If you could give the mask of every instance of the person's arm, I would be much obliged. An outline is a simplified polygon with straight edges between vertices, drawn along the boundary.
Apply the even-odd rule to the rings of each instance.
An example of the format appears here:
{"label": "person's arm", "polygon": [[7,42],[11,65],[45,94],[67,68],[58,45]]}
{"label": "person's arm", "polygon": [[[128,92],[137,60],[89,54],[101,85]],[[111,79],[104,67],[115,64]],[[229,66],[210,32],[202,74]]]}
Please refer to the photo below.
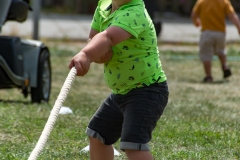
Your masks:
{"label": "person's arm", "polygon": [[91,28],[89,35],[88,43],[89,42],[90,42],[93,37],[99,33],[99,32]]}
{"label": "person's arm", "polygon": [[235,13],[231,13],[233,14],[229,14],[228,17],[231,22],[237,27],[239,33],[240,35],[240,21],[238,15]]}
{"label": "person's arm", "polygon": [[193,11],[192,10],[191,17],[192,22],[196,27],[200,27],[201,25],[201,21],[198,15]]}
{"label": "person's arm", "polygon": [[[110,47],[108,52],[104,54],[105,55],[101,57],[97,60],[93,62],[97,63],[104,63],[110,60],[112,56],[112,51]],[[99,33],[99,32],[93,29],[91,29],[89,35],[88,44],[90,42],[93,37]]]}
{"label": "person's arm", "polygon": [[131,37],[130,33],[120,28],[115,26],[111,26],[106,30],[97,34],[95,34],[89,43],[77,54],[73,57],[69,65],[70,70],[74,65],[77,70],[77,75],[79,76],[83,76],[88,72],[90,65],[91,62],[97,61],[107,53],[111,47]]}

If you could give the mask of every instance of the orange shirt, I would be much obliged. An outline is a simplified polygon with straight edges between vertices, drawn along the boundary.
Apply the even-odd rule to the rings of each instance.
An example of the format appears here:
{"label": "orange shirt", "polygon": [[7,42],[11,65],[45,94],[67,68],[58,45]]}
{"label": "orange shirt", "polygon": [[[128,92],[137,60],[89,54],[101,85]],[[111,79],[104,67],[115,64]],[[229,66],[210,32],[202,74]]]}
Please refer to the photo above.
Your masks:
{"label": "orange shirt", "polygon": [[218,31],[225,32],[226,30],[225,21],[226,15],[228,15],[234,13],[235,13],[234,9],[232,6],[230,1],[228,0],[197,0],[197,1],[193,8],[193,12],[194,12],[198,15],[201,20],[202,27],[201,31],[208,30]]}

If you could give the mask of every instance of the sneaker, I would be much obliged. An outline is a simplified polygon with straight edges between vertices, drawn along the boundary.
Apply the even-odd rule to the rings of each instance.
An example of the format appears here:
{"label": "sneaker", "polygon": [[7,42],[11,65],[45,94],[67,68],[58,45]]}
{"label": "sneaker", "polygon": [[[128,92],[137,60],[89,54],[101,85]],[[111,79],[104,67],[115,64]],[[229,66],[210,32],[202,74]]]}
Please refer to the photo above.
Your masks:
{"label": "sneaker", "polygon": [[226,69],[224,69],[223,72],[223,78],[226,78],[231,76],[232,74],[230,68]]}
{"label": "sneaker", "polygon": [[213,78],[210,76],[208,76],[203,79],[203,83],[209,83],[213,82]]}

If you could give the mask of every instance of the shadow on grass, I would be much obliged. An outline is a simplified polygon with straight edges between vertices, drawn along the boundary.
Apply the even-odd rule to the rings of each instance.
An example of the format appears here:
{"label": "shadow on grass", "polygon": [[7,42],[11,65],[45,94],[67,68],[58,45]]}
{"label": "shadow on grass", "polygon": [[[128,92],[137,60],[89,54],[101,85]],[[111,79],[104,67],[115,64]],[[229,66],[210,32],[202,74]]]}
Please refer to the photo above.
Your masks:
{"label": "shadow on grass", "polygon": [[27,101],[13,100],[6,100],[0,99],[0,103],[18,103],[19,104],[20,103],[26,105],[31,105],[34,103]]}
{"label": "shadow on grass", "polygon": [[[212,84],[218,84],[229,83],[231,81],[227,80],[216,80],[218,81],[213,81]],[[210,82],[210,84],[211,84],[211,83]]]}
{"label": "shadow on grass", "polygon": [[186,79],[182,80],[182,81],[195,84],[199,84],[212,85],[225,84],[230,82],[230,80],[226,79],[220,80],[216,80],[212,82],[209,82],[197,81],[193,79]]}

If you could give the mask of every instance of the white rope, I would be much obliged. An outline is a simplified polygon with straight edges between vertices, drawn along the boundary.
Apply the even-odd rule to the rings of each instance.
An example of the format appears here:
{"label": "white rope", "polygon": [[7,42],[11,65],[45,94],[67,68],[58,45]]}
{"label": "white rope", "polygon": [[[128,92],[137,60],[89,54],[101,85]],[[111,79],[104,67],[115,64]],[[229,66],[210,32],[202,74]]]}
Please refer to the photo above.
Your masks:
{"label": "white rope", "polygon": [[37,144],[31,154],[28,160],[36,160],[40,153],[44,147],[49,136],[51,131],[52,131],[54,124],[55,123],[60,110],[63,103],[64,102],[71,87],[71,85],[76,75],[77,71],[74,66],[70,71],[59,94],[57,99],[51,112],[47,122],[41,135],[39,139]]}

